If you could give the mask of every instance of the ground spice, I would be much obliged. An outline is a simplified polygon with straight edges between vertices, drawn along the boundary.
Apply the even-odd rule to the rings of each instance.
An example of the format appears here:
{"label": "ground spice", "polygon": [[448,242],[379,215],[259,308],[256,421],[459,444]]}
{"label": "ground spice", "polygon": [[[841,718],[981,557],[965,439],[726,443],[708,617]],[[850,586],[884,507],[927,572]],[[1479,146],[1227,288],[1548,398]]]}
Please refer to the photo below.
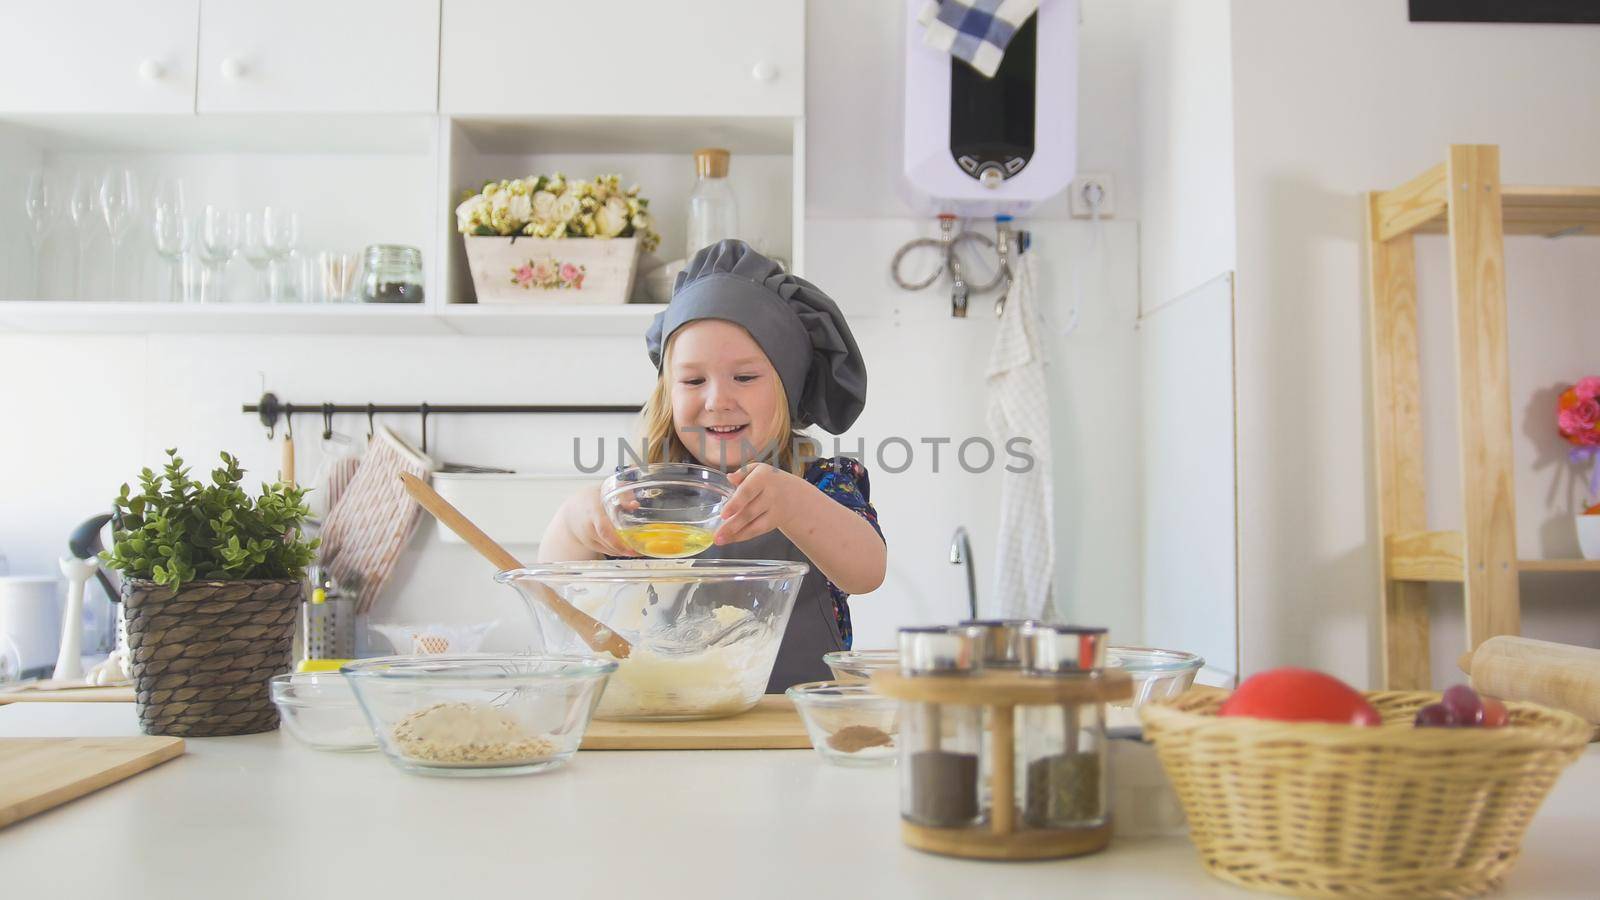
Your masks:
{"label": "ground spice", "polygon": [[1104,815],[1101,799],[1101,759],[1096,753],[1066,753],[1034,759],[1027,768],[1024,818],[1027,823],[1039,827],[1059,827],[1098,822]]}
{"label": "ground spice", "polygon": [[844,753],[855,753],[865,749],[893,745],[893,737],[884,731],[875,727],[862,725],[850,725],[832,733],[827,740],[828,746],[833,750]]}
{"label": "ground spice", "polygon": [[909,758],[912,787],[911,807],[908,817],[920,824],[939,827],[968,825],[979,816],[978,790],[978,759],[976,755],[933,751],[913,753]]}
{"label": "ground spice", "polygon": [[555,755],[557,747],[546,738],[528,734],[511,716],[491,706],[459,702],[437,704],[411,713],[393,727],[392,737],[397,750],[409,759],[438,765],[467,767],[476,766],[511,765],[537,761]]}

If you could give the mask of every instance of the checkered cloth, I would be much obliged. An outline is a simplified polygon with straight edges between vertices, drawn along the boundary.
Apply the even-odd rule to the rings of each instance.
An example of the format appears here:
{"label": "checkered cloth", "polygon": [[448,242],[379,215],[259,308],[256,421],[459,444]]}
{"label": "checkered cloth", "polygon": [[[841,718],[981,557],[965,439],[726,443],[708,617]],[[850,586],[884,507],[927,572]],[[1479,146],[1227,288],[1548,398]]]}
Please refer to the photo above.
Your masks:
{"label": "checkered cloth", "polygon": [[986,77],[993,77],[1001,64],[1004,52],[1016,32],[1038,8],[1040,0],[929,0],[919,16],[919,22],[925,26],[925,43],[965,61]]}
{"label": "checkered cloth", "polygon": [[1026,472],[1007,471],[1001,475],[1000,520],[996,543],[993,597],[998,605],[982,613],[985,618],[1041,618],[1050,602],[1055,566],[1050,400],[1035,315],[1035,253],[1020,256],[1020,268],[1004,307],[986,373],[988,388],[987,424],[1004,447],[1015,438],[1028,438],[1034,465]]}

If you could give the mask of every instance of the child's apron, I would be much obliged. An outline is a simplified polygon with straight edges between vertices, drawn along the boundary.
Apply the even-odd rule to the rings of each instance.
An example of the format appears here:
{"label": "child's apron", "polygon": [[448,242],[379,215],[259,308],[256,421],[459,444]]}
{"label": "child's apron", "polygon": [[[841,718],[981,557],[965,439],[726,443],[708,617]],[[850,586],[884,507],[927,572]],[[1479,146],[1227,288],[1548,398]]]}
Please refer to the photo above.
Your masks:
{"label": "child's apron", "polygon": [[822,658],[824,653],[844,649],[826,578],[780,530],[775,529],[767,534],[734,544],[710,547],[699,558],[751,560],[774,560],[806,563],[810,568],[804,578],[794,605],[767,688],[767,693],[780,693],[793,684],[833,678]]}

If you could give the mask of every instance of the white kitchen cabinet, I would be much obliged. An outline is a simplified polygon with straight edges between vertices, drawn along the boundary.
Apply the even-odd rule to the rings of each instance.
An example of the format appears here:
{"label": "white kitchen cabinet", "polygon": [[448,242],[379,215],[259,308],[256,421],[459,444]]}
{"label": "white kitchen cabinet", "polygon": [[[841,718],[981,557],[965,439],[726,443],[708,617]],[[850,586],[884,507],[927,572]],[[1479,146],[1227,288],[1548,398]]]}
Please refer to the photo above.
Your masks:
{"label": "white kitchen cabinet", "polygon": [[199,26],[199,73],[196,109],[201,112],[336,112],[390,113],[433,112],[437,104],[439,0],[278,0],[269,4],[252,0],[203,0]]}
{"label": "white kitchen cabinet", "polygon": [[688,4],[652,0],[443,0],[440,61],[440,110],[448,114],[507,115],[801,116],[804,112],[804,3],[799,0],[697,0]]}
{"label": "white kitchen cabinet", "polygon": [[199,0],[142,0],[136,4],[118,0],[52,0],[48,2],[8,2],[0,11],[0,113],[190,113],[194,108]]}

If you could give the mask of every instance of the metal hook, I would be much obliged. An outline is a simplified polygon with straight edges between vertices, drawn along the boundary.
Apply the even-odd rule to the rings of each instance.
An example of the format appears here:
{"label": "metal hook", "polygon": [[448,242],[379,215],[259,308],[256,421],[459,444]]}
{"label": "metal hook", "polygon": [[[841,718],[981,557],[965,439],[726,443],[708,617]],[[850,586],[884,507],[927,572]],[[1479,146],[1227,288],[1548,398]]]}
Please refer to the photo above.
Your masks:
{"label": "metal hook", "polygon": [[292,415],[292,411],[286,408],[284,414],[286,425],[286,440],[293,441]]}
{"label": "metal hook", "polygon": [[995,304],[995,317],[1001,317],[1014,280],[1010,262],[1011,226],[1012,216],[1003,214],[995,216],[996,232],[995,247],[999,263],[999,271],[996,281],[1003,280],[1004,286]]}
{"label": "metal hook", "polygon": [[367,436],[370,442],[375,436],[375,430],[373,421],[374,415],[374,404],[368,402],[366,412],[368,424],[368,431]]}
{"label": "metal hook", "polygon": [[421,418],[421,449],[423,453],[427,453],[427,425],[430,408],[428,402],[422,402],[419,407]]}
{"label": "metal hook", "polygon": [[323,428],[322,435],[323,440],[330,440],[333,435],[333,426],[334,404],[326,402],[322,405]]}

